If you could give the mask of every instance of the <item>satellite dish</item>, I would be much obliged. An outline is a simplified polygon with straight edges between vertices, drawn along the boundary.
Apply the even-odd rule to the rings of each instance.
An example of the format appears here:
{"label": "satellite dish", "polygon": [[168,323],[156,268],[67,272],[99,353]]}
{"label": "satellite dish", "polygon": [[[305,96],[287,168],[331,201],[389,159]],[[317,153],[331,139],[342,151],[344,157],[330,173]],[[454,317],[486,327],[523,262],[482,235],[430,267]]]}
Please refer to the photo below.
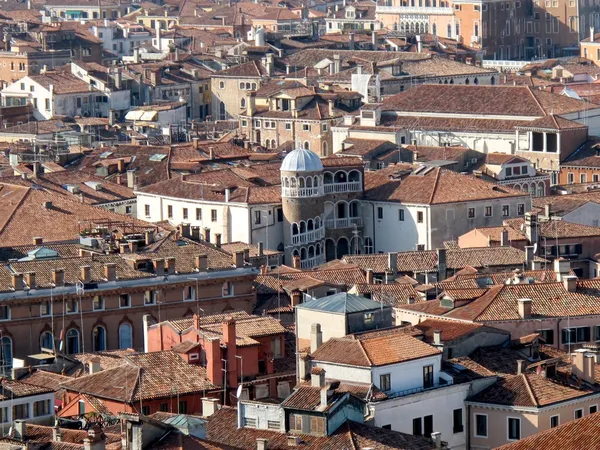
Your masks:
{"label": "satellite dish", "polygon": [[237,389],[236,393],[236,397],[239,401],[242,394],[243,386],[240,384]]}

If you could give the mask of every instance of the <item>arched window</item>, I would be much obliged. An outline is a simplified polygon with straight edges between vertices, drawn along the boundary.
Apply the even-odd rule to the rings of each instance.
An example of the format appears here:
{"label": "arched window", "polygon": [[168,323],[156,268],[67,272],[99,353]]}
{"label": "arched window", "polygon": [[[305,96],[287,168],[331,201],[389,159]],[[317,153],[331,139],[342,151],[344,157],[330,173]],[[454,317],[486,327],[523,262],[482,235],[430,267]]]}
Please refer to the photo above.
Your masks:
{"label": "arched window", "polygon": [[325,140],[322,144],[322,155],[324,156],[328,156],[328,144]]}
{"label": "arched window", "polygon": [[119,349],[124,349],[133,348],[132,329],[132,325],[126,322],[119,325]]}
{"label": "arched window", "polygon": [[303,220],[302,222],[301,220],[299,230],[301,234],[306,232],[306,224]]}
{"label": "arched window", "polygon": [[292,188],[296,188],[297,186],[297,181],[295,177],[293,177],[289,180],[291,181],[290,185]]}
{"label": "arched window", "polygon": [[335,173],[334,177],[334,181],[337,183],[345,183],[347,180],[347,175],[346,173],[342,171],[339,171]]}
{"label": "arched window", "polygon": [[271,148],[274,149],[277,147],[276,141],[277,140],[273,139],[271,141]]}
{"label": "arched window", "polygon": [[305,141],[303,146],[305,150],[310,150],[310,143],[307,141]]}
{"label": "arched window", "polygon": [[245,88],[245,84],[244,82],[240,82],[239,85],[240,90],[244,90]]}
{"label": "arched window", "polygon": [[450,38],[452,37],[452,28],[451,24],[448,24],[447,27],[447,37]]}
{"label": "arched window", "polygon": [[544,183],[540,183],[542,182],[538,183],[538,190],[537,195],[538,197],[542,197],[545,196],[545,187]]}
{"label": "arched window", "polygon": [[495,78],[493,75],[490,80],[490,83],[491,85],[495,85]]}
{"label": "arched window", "polygon": [[305,248],[301,248],[300,252],[300,256],[301,260],[306,260],[307,258],[307,253]]}
{"label": "arched window", "polygon": [[332,184],[333,182],[333,176],[330,172],[326,172],[324,175],[324,184]]}
{"label": "arched window", "polygon": [[314,223],[312,219],[308,219],[307,224],[307,231],[309,231],[309,232],[314,230]]}
{"label": "arched window", "polygon": [[479,78],[475,77],[473,83],[474,85],[478,85],[478,79]]}
{"label": "arched window", "polygon": [[319,185],[319,178],[316,176],[314,176],[313,181],[313,185],[314,187],[318,187]]}
{"label": "arched window", "polygon": [[456,23],[456,36],[459,36],[460,34],[460,23]]}
{"label": "arched window", "polygon": [[372,238],[368,237],[366,237],[364,241],[364,250],[366,254],[372,254],[373,252],[373,242]]}
{"label": "arched window", "polygon": [[298,249],[294,249],[293,254],[292,252],[293,256],[299,256],[299,253]]}
{"label": "arched window", "polygon": [[354,170],[349,173],[349,175],[348,180],[351,182],[355,182],[360,181],[360,172],[356,170]]}
{"label": "arched window", "polygon": [[467,77],[465,80],[465,84],[468,85],[470,84],[470,81]]}
{"label": "arched window", "polygon": [[479,36],[479,24],[476,22],[475,21],[474,28],[474,36],[477,37]]}
{"label": "arched window", "polygon": [[246,106],[246,98],[242,97],[240,101],[240,104],[241,108],[245,108]]}
{"label": "arched window", "polygon": [[219,109],[219,120],[225,120],[226,118],[226,108],[224,102],[220,102]]}
{"label": "arched window", "polygon": [[318,215],[315,219],[315,229],[319,229],[321,226],[321,220],[319,216]]}
{"label": "arched window", "polygon": [[1,338],[0,353],[0,362],[2,366],[10,368],[13,364],[13,353],[12,340],[9,336],[5,336]]}
{"label": "arched window", "polygon": [[66,350],[67,354],[74,354],[79,353],[79,334],[78,330],[74,329],[70,329],[67,333],[66,338]]}
{"label": "arched window", "polygon": [[224,297],[233,296],[234,294],[234,284],[228,281],[223,283],[222,288],[222,296]]}
{"label": "arched window", "polygon": [[312,177],[307,177],[306,180],[306,187],[308,188],[312,188]]}
{"label": "arched window", "polygon": [[320,243],[317,243],[316,246],[316,255],[319,256],[321,255],[321,247]]}
{"label": "arched window", "polygon": [[54,341],[53,336],[51,332],[45,331],[47,332],[42,333],[40,337],[40,347],[43,348],[50,349],[54,349]]}
{"label": "arched window", "polygon": [[292,226],[292,235],[297,235],[299,231],[298,230],[298,225],[295,223],[293,223]]}
{"label": "arched window", "polygon": [[102,351],[106,350],[106,329],[102,326],[96,326],[93,330],[93,351],[97,352],[98,351]]}
{"label": "arched window", "polygon": [[298,180],[299,189],[300,188],[304,188],[305,186],[305,181],[303,177],[300,177]]}
{"label": "arched window", "polygon": [[437,36],[437,25],[434,23],[432,26],[432,34],[435,36]]}
{"label": "arched window", "polygon": [[315,251],[314,246],[310,245],[308,249],[308,257],[309,259],[314,258],[315,254]]}
{"label": "arched window", "polygon": [[349,216],[352,217],[359,217],[360,213],[359,215],[360,204],[358,201],[354,201],[350,203],[349,208]]}

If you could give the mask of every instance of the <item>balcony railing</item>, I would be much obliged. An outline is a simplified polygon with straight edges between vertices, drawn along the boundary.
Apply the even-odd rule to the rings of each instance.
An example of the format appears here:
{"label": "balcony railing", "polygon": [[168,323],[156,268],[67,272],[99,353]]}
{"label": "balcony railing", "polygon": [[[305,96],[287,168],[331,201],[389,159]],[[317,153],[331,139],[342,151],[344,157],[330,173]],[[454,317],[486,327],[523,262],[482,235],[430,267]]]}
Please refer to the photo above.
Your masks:
{"label": "balcony railing", "polygon": [[311,243],[324,238],[325,236],[325,228],[321,226],[321,228],[311,231],[292,236],[292,244],[295,245],[302,244]]}
{"label": "balcony railing", "polygon": [[362,188],[360,180],[353,182],[338,183],[324,184],[324,190],[326,194],[332,193],[351,192],[360,192]]}
{"label": "balcony railing", "polygon": [[288,187],[282,187],[282,196],[287,197],[317,197],[323,195],[323,190],[321,186],[318,187],[306,188]]}
{"label": "balcony railing", "polygon": [[446,7],[426,7],[404,6],[379,6],[379,4],[376,8],[377,13],[405,14],[413,14],[436,15],[454,15],[454,9]]}
{"label": "balcony railing", "polygon": [[325,222],[326,228],[334,229],[345,228],[350,228],[355,226],[359,227],[363,225],[361,217],[348,217],[350,218],[328,219]]}
{"label": "balcony railing", "polygon": [[426,388],[422,387],[418,387],[399,391],[386,392],[387,398],[394,398],[401,397],[413,394],[436,389],[443,387],[447,387],[452,385],[452,383],[445,383],[435,383],[430,387]]}
{"label": "balcony railing", "polygon": [[307,269],[312,268],[321,264],[325,263],[325,254],[323,254],[301,261],[301,268],[303,269]]}

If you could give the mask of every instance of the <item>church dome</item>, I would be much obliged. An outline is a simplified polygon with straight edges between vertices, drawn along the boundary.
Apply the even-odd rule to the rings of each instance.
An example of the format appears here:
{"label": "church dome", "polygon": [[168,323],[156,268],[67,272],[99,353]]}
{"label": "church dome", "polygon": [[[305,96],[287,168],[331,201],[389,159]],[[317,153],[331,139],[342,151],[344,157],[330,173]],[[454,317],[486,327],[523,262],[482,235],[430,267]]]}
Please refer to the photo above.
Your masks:
{"label": "church dome", "polygon": [[292,151],[284,158],[280,171],[297,172],[318,172],[323,170],[322,162],[317,154],[309,150],[300,148]]}

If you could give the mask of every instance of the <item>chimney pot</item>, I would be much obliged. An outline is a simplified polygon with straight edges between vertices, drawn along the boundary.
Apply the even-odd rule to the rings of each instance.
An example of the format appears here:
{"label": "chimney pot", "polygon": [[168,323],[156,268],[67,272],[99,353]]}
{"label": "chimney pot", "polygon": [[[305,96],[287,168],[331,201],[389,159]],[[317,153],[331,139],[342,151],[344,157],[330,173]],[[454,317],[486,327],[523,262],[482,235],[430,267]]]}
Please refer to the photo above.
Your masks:
{"label": "chimney pot", "polygon": [[522,298],[518,300],[518,306],[519,316],[523,319],[528,319],[531,317],[532,313],[532,299],[526,298]]}
{"label": "chimney pot", "polygon": [[577,288],[577,277],[572,275],[568,275],[563,277],[563,282],[564,288],[567,292],[572,293],[576,292]]}
{"label": "chimney pot", "polygon": [[34,272],[29,272],[25,274],[27,286],[30,288],[28,289],[35,289],[36,287],[36,277],[35,279],[36,273]]}
{"label": "chimney pot", "polygon": [[104,266],[104,277],[105,277],[107,281],[115,281],[116,279],[116,264],[114,263],[106,263]]}
{"label": "chimney pot", "polygon": [[80,278],[83,283],[86,284],[91,282],[91,267],[89,266],[81,266],[80,269]]}
{"label": "chimney pot", "polygon": [[242,251],[236,251],[234,254],[234,263],[236,267],[243,267],[244,263],[244,252]]}
{"label": "chimney pot", "polygon": [[23,274],[21,273],[13,273],[12,276],[12,286],[15,291],[19,291],[23,289]]}
{"label": "chimney pot", "polygon": [[442,331],[440,330],[434,330],[433,337],[434,345],[442,345]]}
{"label": "chimney pot", "polygon": [[208,260],[207,255],[197,255],[195,258],[195,262],[196,268],[200,271],[206,271],[207,269],[207,264]]}
{"label": "chimney pot", "polygon": [[525,370],[525,365],[526,361],[521,359],[519,360],[517,360],[517,374],[523,374]]}
{"label": "chimney pot", "polygon": [[52,269],[52,274],[53,282],[55,286],[63,286],[64,284],[64,269]]}
{"label": "chimney pot", "polygon": [[367,284],[373,284],[374,282],[374,273],[373,269],[367,269],[366,272],[366,280]]}
{"label": "chimney pot", "polygon": [[315,352],[322,344],[322,336],[321,325],[318,323],[314,323],[311,325],[310,340],[310,346],[311,354]]}
{"label": "chimney pot", "polygon": [[174,257],[170,257],[166,259],[167,273],[170,275],[172,275],[176,273],[176,258]]}
{"label": "chimney pot", "polygon": [[43,237],[40,237],[38,236],[33,238],[33,245],[39,246],[43,244]]}

